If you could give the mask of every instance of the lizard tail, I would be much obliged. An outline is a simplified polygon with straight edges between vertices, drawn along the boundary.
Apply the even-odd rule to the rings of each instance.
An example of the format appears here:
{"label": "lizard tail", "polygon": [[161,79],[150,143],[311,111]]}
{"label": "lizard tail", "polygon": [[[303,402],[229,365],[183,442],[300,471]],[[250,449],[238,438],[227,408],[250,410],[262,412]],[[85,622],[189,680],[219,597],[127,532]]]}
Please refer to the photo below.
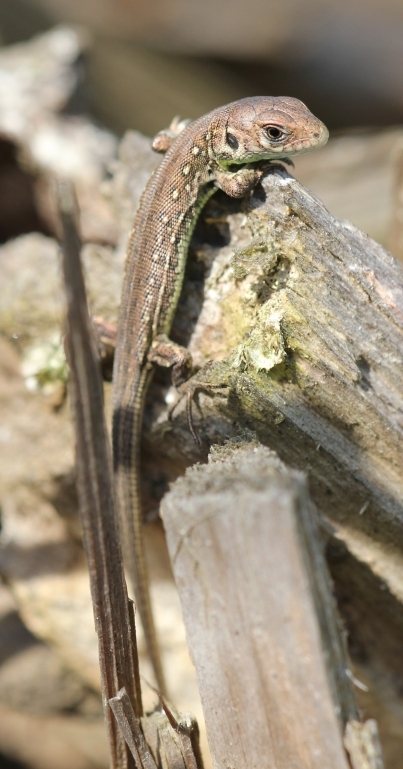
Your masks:
{"label": "lizard tail", "polygon": [[[158,690],[163,694],[167,692],[160,651],[151,603],[148,570],[145,557],[144,541],[140,501],[139,496],[135,504],[139,511],[133,508],[126,513],[132,524],[129,528],[129,537],[124,536],[123,551],[125,560],[127,564],[127,569],[134,591],[136,605],[139,613],[145,637],[148,652],[153,668]],[[136,482],[138,479],[137,470],[131,471],[130,476],[136,476]],[[133,478],[128,479],[133,490]]]}
{"label": "lizard tail", "polygon": [[153,668],[158,689],[162,694],[166,694],[166,686],[150,597],[148,572],[145,555],[142,513],[139,483],[139,449],[143,407],[143,403],[148,383],[144,371],[144,379],[137,391],[137,398],[141,392],[141,403],[133,403],[133,398],[123,399],[113,415],[113,447],[118,504],[121,526],[124,561],[134,593],[136,606],[140,616],[148,652]]}

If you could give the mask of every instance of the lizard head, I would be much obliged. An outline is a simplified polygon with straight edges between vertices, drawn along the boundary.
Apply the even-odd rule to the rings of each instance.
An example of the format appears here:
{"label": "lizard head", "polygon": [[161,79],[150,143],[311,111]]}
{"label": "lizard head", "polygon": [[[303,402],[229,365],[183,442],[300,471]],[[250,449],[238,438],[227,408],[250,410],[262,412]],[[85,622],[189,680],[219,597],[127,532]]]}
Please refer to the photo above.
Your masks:
{"label": "lizard head", "polygon": [[221,168],[264,160],[277,159],[321,147],[328,141],[328,131],[325,125],[309,111],[305,105],[297,99],[289,97],[265,97],[246,98],[230,104],[218,119],[211,134],[211,145],[212,155]]}

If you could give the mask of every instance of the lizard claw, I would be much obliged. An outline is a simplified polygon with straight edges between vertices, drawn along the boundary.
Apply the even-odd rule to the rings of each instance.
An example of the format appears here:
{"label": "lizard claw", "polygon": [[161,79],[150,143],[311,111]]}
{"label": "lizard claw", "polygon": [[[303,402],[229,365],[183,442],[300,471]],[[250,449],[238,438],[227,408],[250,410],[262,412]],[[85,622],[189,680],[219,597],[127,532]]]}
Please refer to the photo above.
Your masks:
{"label": "lizard claw", "polygon": [[288,157],[283,157],[278,159],[285,164],[293,168],[296,168],[292,159]]}
{"label": "lizard claw", "polygon": [[[186,412],[189,429],[194,440],[197,446],[201,446],[202,441],[197,432],[194,424],[193,413],[193,402],[198,391],[203,391],[211,395],[214,390],[228,387],[228,385],[224,383],[215,384],[210,382],[205,382],[198,380],[189,380],[178,388],[179,395],[186,395]],[[168,419],[171,420],[175,409],[180,399],[168,409]]]}

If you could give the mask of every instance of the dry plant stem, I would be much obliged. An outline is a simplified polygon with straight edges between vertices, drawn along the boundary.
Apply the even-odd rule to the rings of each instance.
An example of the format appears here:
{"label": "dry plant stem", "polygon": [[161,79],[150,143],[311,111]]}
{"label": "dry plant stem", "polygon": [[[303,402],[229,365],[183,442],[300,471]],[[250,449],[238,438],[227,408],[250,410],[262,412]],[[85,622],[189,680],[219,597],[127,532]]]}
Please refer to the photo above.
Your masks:
{"label": "dry plant stem", "polygon": [[157,769],[156,764],[149,750],[140,726],[140,719],[136,717],[130,700],[124,687],[115,696],[109,700],[109,704],[134,759],[136,767],[136,769]]}
{"label": "dry plant stem", "polygon": [[134,629],[131,621],[121,551],[113,486],[112,464],[103,412],[103,397],[98,358],[94,344],[88,312],[80,258],[80,242],[77,230],[74,191],[69,183],[59,182],[57,189],[61,232],[63,270],[67,301],[67,342],[70,370],[73,413],[76,436],[76,454],[77,480],[84,544],[89,566],[91,591],[98,640],[103,702],[109,740],[111,769],[126,769],[134,764],[122,735],[116,727],[108,702],[124,686],[133,704],[137,718],[143,714],[138,679]]}
{"label": "dry plant stem", "polygon": [[197,670],[210,747],[215,766],[234,766],[238,769],[264,764],[272,769],[287,769],[291,766],[310,769],[346,769],[349,765],[343,743],[344,726],[358,717],[345,651],[318,529],[315,509],[309,498],[303,475],[284,466],[273,452],[255,444],[220,449],[209,465],[194,467],[175,484],[162,504],[169,549],[182,604],[190,649]]}
{"label": "dry plant stem", "polygon": [[[134,674],[135,696],[134,701],[136,709],[135,713],[137,718],[141,717],[143,714],[143,710],[141,689],[140,676],[139,660],[137,642],[137,638],[135,618],[135,605],[132,599],[128,598],[128,605],[129,617],[131,632],[131,636],[134,666]],[[122,566],[123,568],[123,561]]]}
{"label": "dry plant stem", "polygon": [[186,769],[202,769],[203,765],[202,757],[199,749],[198,734],[198,730],[195,737],[195,728],[196,724],[194,720],[185,717],[178,720],[171,710],[164,696],[159,695],[164,712],[170,725],[178,735],[182,746],[182,753]]}
{"label": "dry plant stem", "polygon": [[[203,764],[199,748],[197,725],[193,718],[186,717],[175,717],[162,694],[160,698],[165,714],[155,713],[140,720],[136,718],[129,698],[124,688],[109,703],[134,758],[137,769],[155,769],[162,764],[163,769],[203,769]],[[149,728],[154,716],[158,717],[157,738],[159,745],[158,755],[159,759],[157,764],[152,755],[142,730],[144,724],[146,738],[150,735]],[[151,746],[154,740],[150,738]],[[177,736],[176,740],[172,730]]]}

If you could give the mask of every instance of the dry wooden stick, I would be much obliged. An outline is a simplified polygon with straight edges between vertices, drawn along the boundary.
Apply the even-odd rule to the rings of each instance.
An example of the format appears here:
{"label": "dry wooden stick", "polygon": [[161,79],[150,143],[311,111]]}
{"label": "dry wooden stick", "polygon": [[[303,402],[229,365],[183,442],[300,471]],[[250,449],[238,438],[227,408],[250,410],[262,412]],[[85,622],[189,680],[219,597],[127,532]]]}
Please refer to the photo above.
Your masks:
{"label": "dry wooden stick", "polygon": [[119,725],[134,759],[136,765],[136,769],[157,769],[156,764],[149,750],[141,730],[140,719],[136,717],[129,697],[124,686],[115,697],[110,698],[109,704]]}
{"label": "dry wooden stick", "polygon": [[117,728],[108,703],[124,686],[138,718],[143,714],[138,674],[138,664],[135,633],[130,614],[122,558],[113,485],[112,463],[103,411],[103,396],[98,357],[94,343],[86,299],[80,256],[80,243],[76,221],[76,206],[73,188],[68,182],[60,182],[57,189],[61,230],[62,260],[67,302],[67,348],[69,361],[73,415],[76,437],[76,455],[77,481],[84,542],[88,563],[96,629],[98,636],[102,694],[109,741],[111,769],[126,769],[134,764],[122,734]]}

